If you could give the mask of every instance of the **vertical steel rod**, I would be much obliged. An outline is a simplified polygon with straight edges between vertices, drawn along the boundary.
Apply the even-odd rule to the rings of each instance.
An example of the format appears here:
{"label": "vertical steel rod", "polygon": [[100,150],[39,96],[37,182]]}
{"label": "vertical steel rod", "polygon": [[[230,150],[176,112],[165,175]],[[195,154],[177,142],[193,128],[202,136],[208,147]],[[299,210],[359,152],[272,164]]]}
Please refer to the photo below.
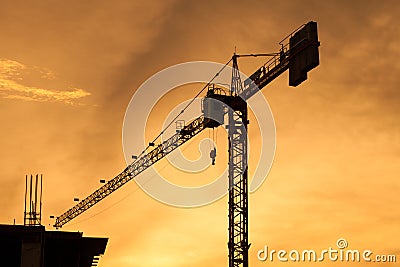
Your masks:
{"label": "vertical steel rod", "polygon": [[36,174],[35,181],[35,189],[34,187],[35,193],[35,198],[34,205],[33,209],[34,207],[33,215],[34,225],[38,224],[37,223],[37,197],[38,181],[38,174]]}
{"label": "vertical steel rod", "polygon": [[28,215],[29,213],[28,222],[29,220],[28,225],[31,225],[32,215],[32,181],[33,177],[31,174],[30,179],[30,202],[29,200],[30,206],[29,211]]}
{"label": "vertical steel rod", "polygon": [[41,225],[42,209],[42,173],[40,176],[40,205],[39,220],[39,224]]}
{"label": "vertical steel rod", "polygon": [[27,187],[28,179],[28,175],[26,175],[25,191],[25,195],[24,208],[24,225],[26,225],[27,215],[26,207],[27,197]]}

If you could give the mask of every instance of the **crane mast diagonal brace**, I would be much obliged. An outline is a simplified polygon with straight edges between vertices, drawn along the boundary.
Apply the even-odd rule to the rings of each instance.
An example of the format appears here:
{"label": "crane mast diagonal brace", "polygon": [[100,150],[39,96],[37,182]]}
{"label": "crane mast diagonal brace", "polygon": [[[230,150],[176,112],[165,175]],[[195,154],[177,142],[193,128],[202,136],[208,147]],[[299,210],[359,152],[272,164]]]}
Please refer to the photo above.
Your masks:
{"label": "crane mast diagonal brace", "polygon": [[177,148],[182,145],[208,127],[210,119],[201,116],[192,121],[173,136],[157,146],[148,153],[139,158],[129,165],[128,165],[126,169],[114,178],[109,181],[90,195],[81,201],[73,207],[58,217],[53,227],[60,228],[65,224],[93,206],[141,173]]}

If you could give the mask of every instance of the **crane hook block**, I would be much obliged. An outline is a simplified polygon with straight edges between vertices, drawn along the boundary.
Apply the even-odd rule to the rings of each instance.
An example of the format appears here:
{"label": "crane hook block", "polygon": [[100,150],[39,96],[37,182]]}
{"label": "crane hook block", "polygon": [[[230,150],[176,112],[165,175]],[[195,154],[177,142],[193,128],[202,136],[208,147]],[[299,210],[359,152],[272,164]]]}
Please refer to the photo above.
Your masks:
{"label": "crane hook block", "polygon": [[210,152],[210,157],[212,161],[212,165],[215,165],[216,152],[216,148],[213,148]]}

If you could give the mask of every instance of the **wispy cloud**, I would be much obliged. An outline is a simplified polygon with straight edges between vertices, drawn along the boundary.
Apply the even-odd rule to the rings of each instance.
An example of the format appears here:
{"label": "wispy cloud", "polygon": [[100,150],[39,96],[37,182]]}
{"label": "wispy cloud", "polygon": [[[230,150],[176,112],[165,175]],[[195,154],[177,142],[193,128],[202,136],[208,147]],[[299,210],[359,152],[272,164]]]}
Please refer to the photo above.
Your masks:
{"label": "wispy cloud", "polygon": [[90,95],[90,93],[80,88],[70,88],[67,90],[50,89],[33,86],[28,86],[23,84],[24,80],[24,76],[27,71],[34,74],[36,80],[53,80],[57,78],[54,72],[48,69],[35,66],[28,66],[16,61],[4,59],[0,59],[0,97],[10,99],[14,99],[27,101],[50,102],[59,102],[67,104],[78,104],[77,100]]}

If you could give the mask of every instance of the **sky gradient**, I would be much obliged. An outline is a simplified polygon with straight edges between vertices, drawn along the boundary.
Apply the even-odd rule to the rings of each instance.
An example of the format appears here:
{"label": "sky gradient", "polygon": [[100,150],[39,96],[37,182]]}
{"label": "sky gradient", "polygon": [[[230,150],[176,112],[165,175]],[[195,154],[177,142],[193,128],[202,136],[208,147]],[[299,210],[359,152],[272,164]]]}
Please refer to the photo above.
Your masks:
{"label": "sky gradient", "polygon": [[[0,46],[0,119],[1,123],[0,154],[0,224],[23,223],[24,174],[44,173],[43,222],[46,226],[53,223],[48,216],[59,215],[74,205],[73,197],[84,198],[99,187],[99,179],[110,179],[125,168],[122,147],[122,126],[125,110],[136,89],[153,74],[171,65],[196,60],[225,63],[232,55],[235,47],[239,53],[266,53],[279,51],[278,42],[295,28],[311,20],[318,22],[320,45],[320,65],[309,74],[309,79],[297,88],[288,87],[288,73],[283,74],[262,91],[270,104],[276,123],[277,139],[275,160],[270,173],[261,188],[250,196],[250,266],[261,267],[271,263],[257,261],[257,251],[267,245],[273,249],[325,249],[336,246],[336,239],[346,238],[350,249],[369,249],[378,254],[395,254],[400,261],[400,197],[400,115],[400,25],[398,21],[399,1],[219,1],[98,1],[0,1],[0,31],[3,37]],[[205,207],[188,209],[175,208],[160,203],[143,193],[133,181],[65,226],[64,231],[83,231],[86,236],[110,237],[106,253],[99,266],[123,267],[128,266],[227,266],[227,197]],[[220,146],[215,173],[226,167],[225,134],[217,137]],[[241,71],[249,75],[264,62],[258,60],[244,59],[238,63]],[[160,103],[154,116],[164,119],[169,114],[168,105]],[[185,172],[170,178],[177,182],[195,179]],[[272,262],[279,266],[310,266],[309,263]],[[257,144],[258,132],[251,125],[249,136]],[[194,95],[192,90],[181,90],[180,95],[190,98]],[[396,266],[392,263],[369,263],[368,266]],[[187,150],[189,157],[197,154],[196,146]],[[326,261],[311,266],[338,266]],[[353,267],[365,264],[348,263]]]}

